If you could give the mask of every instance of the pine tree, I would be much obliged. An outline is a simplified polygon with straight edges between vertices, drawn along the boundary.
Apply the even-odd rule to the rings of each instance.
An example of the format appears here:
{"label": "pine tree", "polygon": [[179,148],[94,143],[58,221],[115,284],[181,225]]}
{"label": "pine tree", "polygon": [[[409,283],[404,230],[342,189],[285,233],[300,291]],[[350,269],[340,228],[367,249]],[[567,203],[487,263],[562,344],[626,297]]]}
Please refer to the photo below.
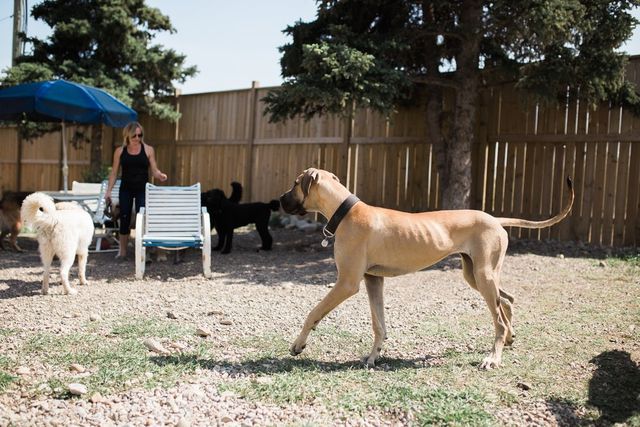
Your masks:
{"label": "pine tree", "polygon": [[[592,104],[607,99],[637,108],[639,103],[634,86],[623,79],[627,57],[616,50],[631,36],[637,21],[629,14],[632,8],[639,5],[638,1],[585,0],[508,0],[492,1],[470,0],[446,1],[368,0],[320,0],[316,20],[309,22],[298,22],[284,30],[294,41],[282,47],[281,67],[285,82],[280,90],[270,92],[265,98],[271,121],[281,121],[298,114],[310,117],[317,114],[346,113],[352,108],[369,108],[388,114],[408,99],[426,104],[426,119],[430,139],[436,146],[437,162],[441,180],[441,199],[444,208],[468,208],[470,203],[471,175],[471,151],[475,133],[479,90],[488,83],[514,81],[517,87],[546,100],[566,99],[568,85],[574,90],[577,98]],[[443,93],[451,90],[456,104],[450,113],[443,111]]]}

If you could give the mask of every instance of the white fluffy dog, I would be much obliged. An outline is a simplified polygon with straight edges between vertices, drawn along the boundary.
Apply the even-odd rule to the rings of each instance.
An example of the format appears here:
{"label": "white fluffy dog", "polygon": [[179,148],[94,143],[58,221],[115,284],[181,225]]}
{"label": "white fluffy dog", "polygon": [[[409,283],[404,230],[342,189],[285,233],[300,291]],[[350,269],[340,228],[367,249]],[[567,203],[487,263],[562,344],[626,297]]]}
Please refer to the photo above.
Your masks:
{"label": "white fluffy dog", "polygon": [[69,202],[54,204],[53,199],[46,194],[37,192],[30,195],[24,200],[21,210],[21,215],[24,222],[33,226],[37,234],[41,259],[44,267],[44,272],[42,286],[42,294],[47,295],[49,284],[49,272],[54,255],[57,255],[60,261],[60,275],[65,294],[76,295],[77,289],[71,287],[69,281],[69,273],[77,253],[80,284],[87,285],[85,274],[88,255],[88,248],[92,241],[94,230],[94,225],[91,215],[74,202]]}

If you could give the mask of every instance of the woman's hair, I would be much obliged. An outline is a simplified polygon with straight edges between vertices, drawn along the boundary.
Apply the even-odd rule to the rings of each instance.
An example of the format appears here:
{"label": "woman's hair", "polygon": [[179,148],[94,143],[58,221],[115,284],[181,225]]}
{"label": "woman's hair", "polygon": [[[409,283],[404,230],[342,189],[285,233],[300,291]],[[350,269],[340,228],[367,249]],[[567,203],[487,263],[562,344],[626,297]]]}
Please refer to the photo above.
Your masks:
{"label": "woman's hair", "polygon": [[[136,131],[137,128],[140,128],[142,134],[143,132],[144,134],[144,130],[142,126],[139,122],[134,121],[129,123],[123,128],[123,146],[127,146],[130,140],[130,137],[134,135]],[[143,139],[144,138],[140,138],[142,143]]]}

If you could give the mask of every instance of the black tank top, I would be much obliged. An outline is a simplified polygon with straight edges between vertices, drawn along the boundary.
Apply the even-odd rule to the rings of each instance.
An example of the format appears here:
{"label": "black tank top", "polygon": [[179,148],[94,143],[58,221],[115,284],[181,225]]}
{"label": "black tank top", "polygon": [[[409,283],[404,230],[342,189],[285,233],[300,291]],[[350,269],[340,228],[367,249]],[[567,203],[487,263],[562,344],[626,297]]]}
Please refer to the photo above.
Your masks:
{"label": "black tank top", "polygon": [[129,154],[125,145],[123,148],[120,159],[120,163],[122,168],[121,187],[123,189],[136,192],[144,191],[145,185],[148,181],[149,171],[148,173],[149,161],[144,148],[144,144],[142,144],[140,152],[136,155]]}

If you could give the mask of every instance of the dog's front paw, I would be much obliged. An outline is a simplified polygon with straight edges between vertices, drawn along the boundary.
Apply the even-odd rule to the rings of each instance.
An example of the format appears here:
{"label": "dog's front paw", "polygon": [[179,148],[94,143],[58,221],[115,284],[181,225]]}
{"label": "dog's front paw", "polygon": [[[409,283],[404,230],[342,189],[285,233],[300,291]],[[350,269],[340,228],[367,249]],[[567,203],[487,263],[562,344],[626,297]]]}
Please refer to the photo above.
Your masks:
{"label": "dog's front paw", "polygon": [[296,356],[298,355],[305,349],[306,345],[306,344],[299,345],[295,343],[290,347],[290,353],[292,356]]}
{"label": "dog's front paw", "polygon": [[494,369],[499,367],[501,363],[501,361],[492,356],[489,356],[484,359],[482,363],[480,364],[479,369],[484,370],[489,370]]}
{"label": "dog's front paw", "polygon": [[78,291],[78,290],[74,288],[70,288],[66,290],[65,289],[65,294],[70,295],[77,295]]}
{"label": "dog's front paw", "polygon": [[375,367],[375,362],[378,358],[372,354],[370,355],[366,355],[361,358],[361,360],[362,364],[371,369]]}

